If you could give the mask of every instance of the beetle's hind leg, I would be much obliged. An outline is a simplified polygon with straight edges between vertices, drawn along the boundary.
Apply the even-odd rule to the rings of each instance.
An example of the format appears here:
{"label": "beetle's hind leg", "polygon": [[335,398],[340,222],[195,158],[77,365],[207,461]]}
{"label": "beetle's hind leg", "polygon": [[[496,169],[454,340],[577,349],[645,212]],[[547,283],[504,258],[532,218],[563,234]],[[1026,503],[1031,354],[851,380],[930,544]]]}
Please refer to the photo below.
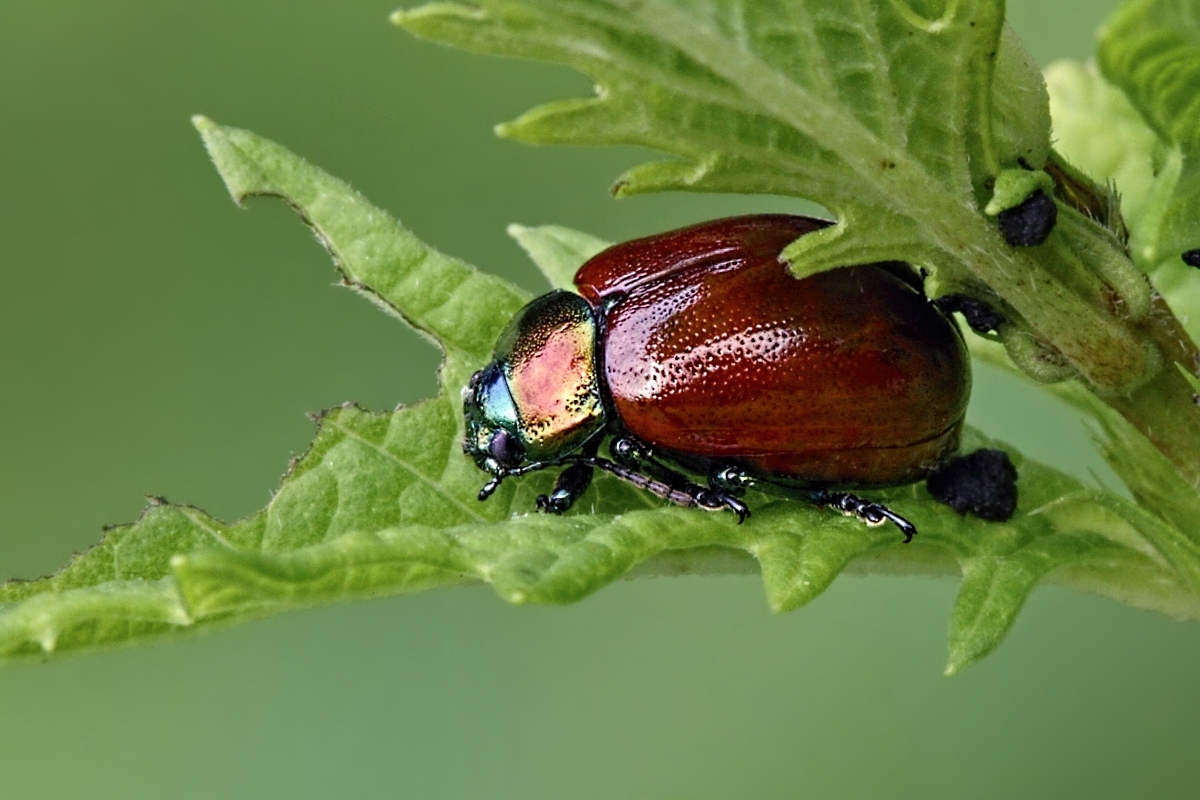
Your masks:
{"label": "beetle's hind leg", "polygon": [[831,492],[822,490],[811,494],[814,503],[832,508],[846,515],[856,517],[872,528],[891,520],[905,536],[904,542],[909,543],[917,532],[915,525],[882,504],[867,500],[851,493],[841,492]]}
{"label": "beetle's hind leg", "polygon": [[806,489],[778,480],[754,478],[737,466],[716,466],[710,474],[709,483],[713,490],[723,492],[730,496],[741,495],[745,489],[757,483],[773,486],[788,493],[794,497],[798,494],[816,505],[832,508],[848,516],[854,516],[869,526],[876,527],[890,520],[904,533],[904,542],[909,543],[918,531],[913,524],[881,503],[874,502],[850,493]]}

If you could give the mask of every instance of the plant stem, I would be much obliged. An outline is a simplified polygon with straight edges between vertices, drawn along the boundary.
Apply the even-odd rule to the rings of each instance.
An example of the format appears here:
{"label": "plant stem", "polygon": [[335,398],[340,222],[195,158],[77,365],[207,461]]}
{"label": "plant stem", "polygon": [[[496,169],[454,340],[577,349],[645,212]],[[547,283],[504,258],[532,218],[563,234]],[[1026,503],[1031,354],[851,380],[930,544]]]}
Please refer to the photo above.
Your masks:
{"label": "plant stem", "polygon": [[1176,468],[1192,487],[1200,488],[1200,411],[1193,400],[1194,390],[1174,365],[1178,363],[1194,375],[1200,362],[1200,352],[1162,297],[1155,293],[1151,311],[1139,326],[1140,331],[1159,348],[1165,364],[1151,380],[1127,395],[1106,395],[1097,393],[1101,400],[1118,412],[1151,442]]}

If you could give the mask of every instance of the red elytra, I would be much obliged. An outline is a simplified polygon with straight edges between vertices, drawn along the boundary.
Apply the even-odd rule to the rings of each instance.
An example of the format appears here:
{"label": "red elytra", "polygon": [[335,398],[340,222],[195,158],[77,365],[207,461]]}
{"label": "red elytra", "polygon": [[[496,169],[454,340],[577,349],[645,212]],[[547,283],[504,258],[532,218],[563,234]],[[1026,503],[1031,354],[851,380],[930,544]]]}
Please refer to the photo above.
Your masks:
{"label": "red elytra", "polygon": [[611,403],[626,431],[644,442],[679,457],[734,462],[753,475],[815,485],[869,486],[908,483],[925,478],[957,450],[970,388],[969,360],[959,330],[891,265],[846,266],[797,281],[777,257],[788,243],[829,223],[790,215],[756,215],[714,221],[613,246],[584,264],[574,277],[577,288],[604,320],[599,357]]}

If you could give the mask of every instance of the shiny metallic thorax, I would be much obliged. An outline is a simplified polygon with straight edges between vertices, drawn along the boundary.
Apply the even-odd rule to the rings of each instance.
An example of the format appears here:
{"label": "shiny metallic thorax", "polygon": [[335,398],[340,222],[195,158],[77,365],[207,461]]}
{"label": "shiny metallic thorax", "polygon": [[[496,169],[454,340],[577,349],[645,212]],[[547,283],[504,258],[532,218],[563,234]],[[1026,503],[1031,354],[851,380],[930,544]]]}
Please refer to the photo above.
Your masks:
{"label": "shiny metallic thorax", "polygon": [[506,466],[504,456],[519,446],[523,460],[536,461],[548,460],[570,453],[604,428],[606,420],[600,389],[596,354],[597,324],[590,306],[583,298],[570,292],[556,291],[533,300],[514,317],[496,344],[493,363],[474,376],[463,401],[466,420],[465,450],[473,455],[480,466],[493,473]]}

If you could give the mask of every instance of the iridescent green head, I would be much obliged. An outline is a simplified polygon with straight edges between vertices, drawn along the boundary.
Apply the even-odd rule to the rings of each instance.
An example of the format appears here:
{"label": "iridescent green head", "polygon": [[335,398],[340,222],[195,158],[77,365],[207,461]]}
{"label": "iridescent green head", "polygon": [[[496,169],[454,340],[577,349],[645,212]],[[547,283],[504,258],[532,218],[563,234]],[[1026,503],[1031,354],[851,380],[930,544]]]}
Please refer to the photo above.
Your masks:
{"label": "iridescent green head", "polygon": [[529,462],[549,461],[569,454],[604,429],[606,419],[600,391],[596,352],[597,324],[589,304],[582,297],[560,290],[537,298],[517,313],[496,344],[493,363],[473,375],[463,393],[466,433],[463,448],[480,467],[499,479]]}

